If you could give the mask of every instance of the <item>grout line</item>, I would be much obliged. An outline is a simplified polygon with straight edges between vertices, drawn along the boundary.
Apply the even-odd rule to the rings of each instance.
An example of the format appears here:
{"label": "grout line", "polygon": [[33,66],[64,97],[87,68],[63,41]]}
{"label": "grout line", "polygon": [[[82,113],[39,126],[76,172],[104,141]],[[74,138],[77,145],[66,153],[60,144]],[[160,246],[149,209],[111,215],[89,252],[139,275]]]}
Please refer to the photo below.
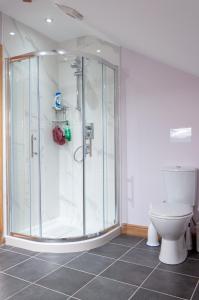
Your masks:
{"label": "grout line", "polygon": [[[65,266],[65,264],[62,264],[61,266],[60,264],[58,268],[43,276],[34,282],[34,284],[37,284],[37,282],[44,278],[48,276],[52,273],[56,271],[57,271]],[[82,254],[83,256],[82,252],[81,254],[77,256],[72,258],[72,259],[68,261],[68,263],[72,261],[76,258],[81,256]]]}
{"label": "grout line", "polygon": [[8,296],[8,297],[3,300],[6,300],[13,298],[12,297],[16,295],[20,292],[21,292],[32,285],[33,284],[30,284],[28,285],[16,292],[10,296]]}
{"label": "grout line", "polygon": [[[129,249],[119,257],[106,268],[97,275],[95,276],[89,281],[79,289],[73,294],[70,296],[68,300],[69,300],[76,294],[81,290],[84,288],[97,278],[104,272],[114,264],[118,261],[119,261],[121,257],[126,254],[138,244],[143,240],[143,239],[137,243],[131,248]],[[110,278],[106,278],[111,280],[113,279]]]}
{"label": "grout line", "polygon": [[192,300],[196,291],[196,290],[199,286],[199,279],[192,294],[190,300]]}
{"label": "grout line", "polygon": [[107,279],[108,280],[117,282],[121,284],[127,285],[131,287],[135,287],[138,288],[139,286],[135,284],[132,284],[122,281],[107,277],[101,275],[98,277],[104,278],[102,279]]}
{"label": "grout line", "polygon": [[51,289],[51,288],[44,286],[41,285],[36,283],[34,283],[31,285],[38,287],[36,286],[43,288],[47,290],[49,290],[56,293],[60,294],[67,297],[70,297],[70,295],[64,293],[56,290]]}
{"label": "grout line", "polygon": [[158,264],[157,265],[153,270],[152,270],[141,284],[134,292],[128,299],[129,300],[133,298],[134,296],[140,289],[143,285],[148,279],[155,270],[156,270],[160,263]]}
{"label": "grout line", "polygon": [[[24,253],[21,253],[14,250],[13,250],[13,248],[15,248],[14,246],[12,249],[8,249],[5,251],[12,252],[12,253],[20,254],[20,255],[28,256],[31,257],[34,256],[39,253],[36,253],[35,255],[25,254]],[[22,247],[21,249],[23,249]],[[24,249],[25,251],[26,249]],[[17,247],[16,247],[17,248]],[[27,250],[28,251],[28,250]]]}
{"label": "grout line", "polygon": [[17,279],[21,281],[25,282],[31,285],[33,283],[29,281],[15,276],[10,274],[4,273],[3,271],[0,273],[6,275],[15,279]]}
{"label": "grout line", "polygon": [[72,299],[73,298],[77,300],[81,300],[81,299],[74,296],[71,298],[71,297],[70,295],[69,298],[65,299],[67,300]]}
{"label": "grout line", "polygon": [[3,247],[8,245],[5,244],[1,246],[0,249],[9,250],[15,247],[13,246],[9,246],[9,248],[4,247],[6,248]]}
{"label": "grout line", "polygon": [[41,261],[47,263],[58,266],[62,266],[62,264],[60,264],[50,261],[48,261],[44,259],[37,257],[30,257],[33,258],[37,261]]}
{"label": "grout line", "polygon": [[169,294],[155,290],[143,287],[140,288],[148,291],[151,291],[156,293],[169,296],[175,298],[175,299],[188,300],[187,298],[183,298]]}
{"label": "grout line", "polygon": [[31,258],[32,257],[28,257],[28,258],[18,263],[3,270],[1,271],[5,272],[23,263],[30,260]]}
{"label": "grout line", "polygon": [[189,275],[190,274],[181,273],[177,272],[164,269],[163,269],[159,267],[158,270],[159,270],[171,273],[185,276],[193,278],[199,279],[199,276]]}
{"label": "grout line", "polygon": [[116,261],[118,259],[116,258],[115,258],[108,256],[103,255],[94,253],[92,252],[88,252],[86,253],[90,254],[103,257],[106,258],[108,258]]}
{"label": "grout line", "polygon": [[[19,255],[27,256],[28,257],[33,257],[31,255],[17,252],[13,250],[12,249],[16,247],[12,247],[11,249],[5,249],[4,251],[18,254]],[[28,251],[28,250],[27,249],[27,251]],[[0,251],[0,253],[1,253],[1,252]]]}
{"label": "grout line", "polygon": [[123,259],[120,259],[121,262],[124,262],[129,264],[141,266],[153,269],[159,264],[159,262],[154,265],[156,266],[150,266],[139,263],[134,262],[130,262]]}
{"label": "grout line", "polygon": [[129,245],[129,246],[124,244],[112,242],[109,242],[109,244],[118,245],[119,246],[123,246],[129,248],[130,248],[134,245]]}
{"label": "grout line", "polygon": [[[25,282],[29,283],[28,285],[11,295],[4,300],[7,300],[23,291],[25,289],[33,285],[41,287],[46,289],[63,295],[67,297],[70,297],[70,295],[65,294],[59,291],[51,289],[47,287],[37,284],[37,282],[45,277],[58,270],[62,268],[63,267],[65,266],[63,265],[59,265],[59,267],[48,273],[43,276],[37,280],[33,282],[28,281],[18,277],[14,276],[11,275],[3,272],[0,272],[0,273],[4,273],[3,274],[14,278]],[[69,262],[82,255],[84,254],[82,253],[79,255],[78,255],[70,260],[69,261]],[[29,257],[26,261],[32,258],[33,257]]]}
{"label": "grout line", "polygon": [[80,254],[72,258],[72,259],[68,261],[64,264],[62,265],[64,266],[69,263],[78,258],[82,256],[86,253],[88,252],[81,252]]}
{"label": "grout line", "polygon": [[143,247],[139,247],[139,244],[135,249],[144,251],[145,252],[151,252],[149,253],[153,252],[151,253],[156,253],[156,254],[160,252],[160,248],[159,250],[154,250],[155,247],[150,247],[154,249],[148,249]]}
{"label": "grout line", "polygon": [[63,268],[77,271],[91,275],[97,276],[95,275],[97,274],[92,273],[79,269],[73,268],[75,267],[70,267],[66,265],[67,266],[63,266]]}

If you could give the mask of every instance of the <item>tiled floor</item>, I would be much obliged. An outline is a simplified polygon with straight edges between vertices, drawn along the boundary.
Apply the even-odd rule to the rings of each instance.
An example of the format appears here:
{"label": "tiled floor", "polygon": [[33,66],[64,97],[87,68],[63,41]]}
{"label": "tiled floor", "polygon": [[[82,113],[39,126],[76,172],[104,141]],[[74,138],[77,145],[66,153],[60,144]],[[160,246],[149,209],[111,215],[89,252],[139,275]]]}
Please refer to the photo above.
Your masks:
{"label": "tiled floor", "polygon": [[153,248],[146,246],[145,241],[139,238],[121,235],[105,246],[83,253],[58,254],[38,253],[17,248],[4,246],[0,247],[0,300],[64,300],[68,299],[73,300],[77,299],[84,300],[169,300],[182,299],[199,300],[199,254],[192,252],[184,263],[173,266],[166,265],[160,262],[158,258],[159,254],[159,247]]}

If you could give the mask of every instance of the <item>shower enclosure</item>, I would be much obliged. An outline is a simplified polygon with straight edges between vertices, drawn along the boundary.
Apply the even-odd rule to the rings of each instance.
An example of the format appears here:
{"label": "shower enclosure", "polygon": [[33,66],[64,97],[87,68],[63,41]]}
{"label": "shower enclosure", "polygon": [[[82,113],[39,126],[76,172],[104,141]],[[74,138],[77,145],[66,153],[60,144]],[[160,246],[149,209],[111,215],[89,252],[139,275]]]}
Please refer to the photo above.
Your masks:
{"label": "shower enclosure", "polygon": [[[38,241],[68,242],[99,236],[118,226],[118,189],[117,104],[117,80],[118,74],[117,67],[98,57],[76,53],[67,53],[63,51],[41,51],[7,59],[8,74],[7,85],[8,94],[7,109],[8,143],[7,147],[8,163],[8,178],[7,182],[9,190],[8,201],[8,235],[20,238]],[[54,96],[57,91],[61,92],[61,109],[53,108]],[[53,136],[54,128],[59,128],[64,144],[59,144]],[[71,140],[66,138],[67,129],[71,134]]]}

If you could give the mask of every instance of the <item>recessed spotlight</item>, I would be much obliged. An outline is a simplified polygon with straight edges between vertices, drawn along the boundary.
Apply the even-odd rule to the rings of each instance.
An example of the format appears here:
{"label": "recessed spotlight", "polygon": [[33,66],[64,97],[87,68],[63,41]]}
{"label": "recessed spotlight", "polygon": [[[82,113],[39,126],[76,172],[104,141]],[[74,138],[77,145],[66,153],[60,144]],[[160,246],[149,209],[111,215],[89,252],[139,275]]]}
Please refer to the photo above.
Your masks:
{"label": "recessed spotlight", "polygon": [[42,56],[47,55],[47,52],[46,51],[42,51],[38,53]]}
{"label": "recessed spotlight", "polygon": [[53,22],[53,19],[51,18],[47,18],[45,19],[46,23],[50,23],[49,24]]}
{"label": "recessed spotlight", "polygon": [[66,54],[66,51],[62,50],[58,50],[58,53],[62,55]]}
{"label": "recessed spotlight", "polygon": [[101,49],[97,49],[96,51],[97,53],[101,53]]}
{"label": "recessed spotlight", "polygon": [[9,32],[9,35],[13,36],[17,33],[14,32]]}

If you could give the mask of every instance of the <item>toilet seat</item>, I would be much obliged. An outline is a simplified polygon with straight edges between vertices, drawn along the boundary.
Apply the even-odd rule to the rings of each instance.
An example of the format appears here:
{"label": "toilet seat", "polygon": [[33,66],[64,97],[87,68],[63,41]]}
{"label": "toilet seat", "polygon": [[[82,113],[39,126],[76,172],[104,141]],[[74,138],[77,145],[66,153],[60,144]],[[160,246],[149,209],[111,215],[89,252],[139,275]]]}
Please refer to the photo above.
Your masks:
{"label": "toilet seat", "polygon": [[183,204],[179,203],[180,204],[168,203],[160,203],[160,204],[152,206],[152,207],[150,211],[150,215],[155,217],[168,219],[179,218],[185,217],[190,215],[193,214],[193,207],[187,204]]}

